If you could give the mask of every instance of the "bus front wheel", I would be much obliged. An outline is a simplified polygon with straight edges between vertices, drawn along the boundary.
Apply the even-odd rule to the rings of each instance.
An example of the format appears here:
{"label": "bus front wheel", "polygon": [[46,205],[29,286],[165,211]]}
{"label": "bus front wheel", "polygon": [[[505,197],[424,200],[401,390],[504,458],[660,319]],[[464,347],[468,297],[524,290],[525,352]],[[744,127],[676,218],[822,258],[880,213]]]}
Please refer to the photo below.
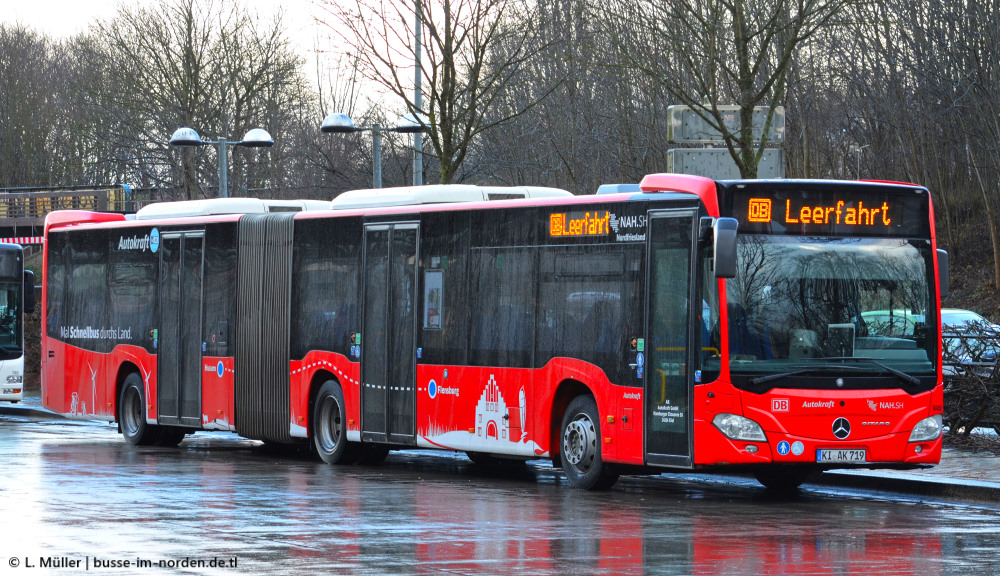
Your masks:
{"label": "bus front wheel", "polygon": [[572,400],[567,408],[561,425],[560,444],[560,453],[563,469],[569,481],[574,487],[590,490],[607,490],[618,480],[618,474],[613,472],[603,461],[601,451],[600,421],[595,400],[589,396],[578,396]]}
{"label": "bus front wheel", "polygon": [[329,380],[322,385],[315,400],[313,418],[313,438],[314,446],[321,459],[328,464],[348,464],[358,460],[358,446],[354,443],[348,442],[346,432],[346,416],[343,392],[339,384],[333,380]]}
{"label": "bus front wheel", "polygon": [[772,465],[771,467],[759,469],[755,473],[755,477],[767,490],[777,493],[789,493],[797,491],[802,484],[815,479],[821,472],[806,468],[785,467],[780,465]]}
{"label": "bus front wheel", "polygon": [[145,411],[145,399],[142,381],[139,375],[131,372],[126,378],[121,388],[118,405],[119,411],[118,417],[122,435],[128,444],[135,446],[144,446],[154,444],[161,439],[158,429],[146,422]]}

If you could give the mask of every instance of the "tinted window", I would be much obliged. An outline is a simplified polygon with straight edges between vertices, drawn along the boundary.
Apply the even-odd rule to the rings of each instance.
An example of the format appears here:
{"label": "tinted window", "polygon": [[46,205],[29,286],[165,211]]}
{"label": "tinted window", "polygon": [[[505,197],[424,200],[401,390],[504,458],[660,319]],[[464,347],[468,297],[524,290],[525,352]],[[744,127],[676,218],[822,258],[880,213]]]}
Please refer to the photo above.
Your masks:
{"label": "tinted window", "polygon": [[49,233],[46,249],[48,254],[47,271],[45,278],[46,302],[47,306],[46,313],[46,332],[49,337],[61,339],[59,328],[62,324],[64,315],[66,264],[65,264],[68,248],[66,243],[67,235],[63,233]]}
{"label": "tinted window", "polygon": [[69,235],[68,245],[64,251],[65,260],[68,265],[66,277],[66,297],[63,324],[63,340],[80,347],[105,352],[110,350],[109,341],[103,331],[108,330],[107,300],[108,272],[108,231],[97,230]]}
{"label": "tinted window", "polygon": [[556,356],[584,359],[601,367],[612,382],[623,384],[638,384],[629,369],[626,351],[630,338],[641,336],[642,251],[640,247],[610,246],[590,246],[585,248],[555,248],[546,250],[540,255],[539,276],[540,280],[536,329],[536,366],[540,367]]}
{"label": "tinted window", "polygon": [[424,218],[421,229],[423,235],[420,248],[421,258],[421,307],[418,328],[420,332],[420,344],[423,352],[421,362],[431,364],[465,364],[469,338],[469,300],[468,296],[469,238],[468,217],[451,214],[430,214]]}
{"label": "tinted window", "polygon": [[109,290],[110,306],[113,315],[112,324],[118,328],[119,336],[118,341],[146,347],[151,352],[152,339],[149,335],[149,330],[155,325],[153,321],[157,286],[157,268],[153,262],[131,261],[135,259],[126,257],[112,265]]}
{"label": "tinted window", "polygon": [[534,280],[534,268],[532,260],[532,251],[524,249],[478,249],[471,252],[471,297],[477,304],[473,307],[470,338],[470,364],[477,365],[526,367],[530,365],[532,342]]}
{"label": "tinted window", "polygon": [[236,223],[207,226],[205,240],[203,309],[203,338],[206,356],[233,356],[235,340],[233,319],[235,315],[237,260],[236,243]]}
{"label": "tinted window", "polygon": [[358,309],[361,225],[356,219],[339,219],[335,220],[309,220],[296,222],[292,290],[291,349],[293,358],[301,359],[309,350],[325,350],[350,355],[350,333],[360,331],[360,318]]}
{"label": "tinted window", "polygon": [[481,247],[504,246],[526,246],[534,243],[534,231],[537,227],[536,223],[537,211],[533,209],[518,208],[509,208],[500,210],[486,210],[476,211],[470,214],[471,224],[471,240],[473,246]]}

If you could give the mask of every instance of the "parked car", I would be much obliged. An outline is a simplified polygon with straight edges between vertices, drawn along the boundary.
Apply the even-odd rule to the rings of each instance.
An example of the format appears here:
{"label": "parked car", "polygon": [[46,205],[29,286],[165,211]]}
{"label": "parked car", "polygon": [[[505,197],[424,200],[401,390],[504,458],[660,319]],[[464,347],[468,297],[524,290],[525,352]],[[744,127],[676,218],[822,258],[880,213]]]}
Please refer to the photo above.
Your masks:
{"label": "parked car", "polygon": [[969,325],[984,324],[993,324],[980,315],[972,311],[960,309],[949,308],[941,309],[941,323],[943,329],[948,328],[959,330],[967,329]]}
{"label": "parked car", "polygon": [[985,377],[994,367],[1000,354],[1000,326],[991,322],[975,312],[958,309],[941,309],[943,347],[945,375],[953,374],[956,370],[967,369],[971,366],[979,366],[984,369],[975,371]]}
{"label": "parked car", "polygon": [[996,368],[1000,354],[1000,326],[972,311],[956,309],[943,309],[941,313],[942,322],[943,364],[942,368],[945,381],[945,419],[950,427],[969,430],[975,427],[995,428],[1000,434],[1000,371]]}
{"label": "parked car", "polygon": [[910,337],[914,335],[916,327],[925,322],[925,316],[914,314],[907,310],[879,310],[862,312],[861,316],[869,336],[896,337]]}

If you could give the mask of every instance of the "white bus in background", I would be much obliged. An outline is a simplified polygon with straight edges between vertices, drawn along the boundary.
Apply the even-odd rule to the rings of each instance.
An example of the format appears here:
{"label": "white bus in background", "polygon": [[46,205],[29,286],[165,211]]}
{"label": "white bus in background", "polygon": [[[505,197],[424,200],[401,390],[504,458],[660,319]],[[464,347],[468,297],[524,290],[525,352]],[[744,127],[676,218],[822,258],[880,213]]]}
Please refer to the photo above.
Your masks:
{"label": "white bus in background", "polygon": [[23,398],[24,378],[24,315],[34,312],[34,274],[29,270],[25,270],[22,246],[15,244],[0,243],[0,393],[0,401],[18,402]]}

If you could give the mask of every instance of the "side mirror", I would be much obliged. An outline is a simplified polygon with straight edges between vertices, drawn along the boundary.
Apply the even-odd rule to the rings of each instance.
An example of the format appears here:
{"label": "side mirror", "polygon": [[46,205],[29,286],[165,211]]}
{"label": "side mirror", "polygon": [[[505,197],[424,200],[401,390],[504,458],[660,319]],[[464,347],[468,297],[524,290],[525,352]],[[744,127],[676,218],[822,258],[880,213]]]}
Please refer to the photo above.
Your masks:
{"label": "side mirror", "polygon": [[939,284],[939,298],[944,298],[948,296],[949,292],[949,258],[948,254],[945,250],[939,249],[937,251],[937,257]]}
{"label": "side mirror", "polygon": [[714,227],[714,271],[716,278],[732,278],[736,276],[737,270],[737,235],[738,221],[733,218],[722,217],[715,220]]}
{"label": "side mirror", "polygon": [[23,291],[23,314],[30,314],[34,313],[35,307],[35,282],[34,273],[29,270],[24,270]]}

